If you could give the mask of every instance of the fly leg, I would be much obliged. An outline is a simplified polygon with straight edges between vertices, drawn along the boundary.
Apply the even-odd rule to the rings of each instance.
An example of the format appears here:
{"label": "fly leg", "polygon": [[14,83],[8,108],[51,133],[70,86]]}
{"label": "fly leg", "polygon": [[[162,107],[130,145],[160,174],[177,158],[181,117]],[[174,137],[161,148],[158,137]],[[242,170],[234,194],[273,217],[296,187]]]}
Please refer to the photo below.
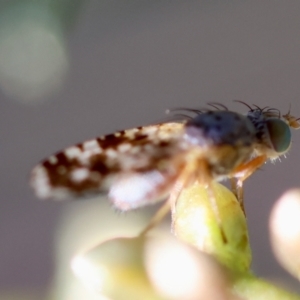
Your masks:
{"label": "fly leg", "polygon": [[152,229],[158,225],[169,212],[170,210],[170,206],[169,201],[165,201],[165,202],[159,209],[151,219],[147,226],[140,232],[139,236],[142,236],[146,234]]}
{"label": "fly leg", "polygon": [[219,208],[217,202],[216,198],[212,185],[212,181],[211,181],[206,185],[206,189],[212,210],[215,217],[217,221],[218,226],[220,231],[221,237],[224,244],[227,244],[228,241],[222,225],[222,221]]}
{"label": "fly leg", "polygon": [[236,197],[245,215],[246,215],[244,205],[244,197],[243,184],[243,180],[239,180],[241,179],[234,177],[230,179],[231,183],[231,187],[232,191]]}
{"label": "fly leg", "polygon": [[162,220],[170,211],[171,209],[172,216],[172,220],[174,219],[173,216],[175,214],[176,202],[182,190],[185,186],[185,181],[182,180],[182,176],[180,176],[176,181],[171,193],[170,194],[168,198],[165,202],[159,209],[152,218],[146,227],[141,231],[140,236],[144,235],[159,224]]}
{"label": "fly leg", "polygon": [[210,201],[210,206],[212,210],[214,216],[218,225],[222,240],[225,245],[228,241],[222,224],[222,220],[220,210],[217,201],[215,193],[212,185],[213,181],[209,167],[206,161],[202,159],[202,160],[198,161],[197,165],[199,169],[197,169],[202,171],[200,172],[198,171],[199,178],[198,181],[204,185],[202,186],[205,186],[209,201]]}
{"label": "fly leg", "polygon": [[233,193],[234,193],[238,200],[245,215],[244,203],[243,198],[243,182],[250,176],[260,167],[265,163],[267,159],[267,155],[262,155],[256,157],[248,162],[240,165],[232,172],[231,177],[231,185]]}

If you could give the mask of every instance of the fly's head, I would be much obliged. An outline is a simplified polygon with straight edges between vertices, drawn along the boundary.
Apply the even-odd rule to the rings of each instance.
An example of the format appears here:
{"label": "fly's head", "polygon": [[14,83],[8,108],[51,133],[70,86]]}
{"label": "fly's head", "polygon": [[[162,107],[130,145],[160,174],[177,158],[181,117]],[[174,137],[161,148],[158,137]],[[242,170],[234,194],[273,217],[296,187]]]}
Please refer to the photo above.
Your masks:
{"label": "fly's head", "polygon": [[254,126],[256,139],[255,145],[255,149],[256,155],[267,155],[267,157],[271,159],[275,159],[284,154],[290,149],[291,145],[291,128],[296,129],[300,128],[300,124],[298,119],[288,113],[284,115],[281,115],[280,111],[276,109],[267,107],[261,108],[257,106],[252,106],[247,114],[247,116]]}

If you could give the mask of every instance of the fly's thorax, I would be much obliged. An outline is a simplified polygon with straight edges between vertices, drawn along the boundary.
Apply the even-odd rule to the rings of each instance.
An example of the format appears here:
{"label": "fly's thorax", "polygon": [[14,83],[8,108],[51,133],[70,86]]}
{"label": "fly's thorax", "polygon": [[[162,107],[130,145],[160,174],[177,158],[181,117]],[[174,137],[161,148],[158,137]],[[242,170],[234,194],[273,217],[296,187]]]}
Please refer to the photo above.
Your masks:
{"label": "fly's thorax", "polygon": [[253,125],[247,117],[237,113],[229,111],[211,111],[199,115],[193,119],[189,120],[185,125],[185,129],[184,140],[188,143],[195,149],[198,154],[199,159],[205,160],[210,170],[211,175],[217,179],[228,175],[240,164],[250,159],[253,152],[253,146],[255,142],[255,130]]}
{"label": "fly's thorax", "polygon": [[251,121],[246,117],[238,113],[227,111],[209,111],[209,112],[200,114],[188,121],[185,125],[185,132],[184,136],[185,140],[191,144],[203,147],[208,147],[226,145],[245,147],[251,146],[255,140],[255,129]]}
{"label": "fly's thorax", "polygon": [[291,145],[291,132],[289,124],[284,120],[279,117],[268,117],[268,115],[263,113],[263,111],[259,109],[248,112],[247,116],[254,126],[256,131],[255,135],[256,139],[255,144],[255,151],[257,155],[267,155],[269,158],[274,159],[286,153],[289,149]]}

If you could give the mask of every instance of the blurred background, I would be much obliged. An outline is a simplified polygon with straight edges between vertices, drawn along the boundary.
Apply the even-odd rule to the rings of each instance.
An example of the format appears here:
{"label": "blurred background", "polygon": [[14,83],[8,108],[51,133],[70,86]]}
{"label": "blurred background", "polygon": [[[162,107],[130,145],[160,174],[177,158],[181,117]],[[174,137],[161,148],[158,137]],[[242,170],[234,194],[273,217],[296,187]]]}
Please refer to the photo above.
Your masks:
{"label": "blurred background", "polygon": [[[70,257],[80,245],[91,245],[112,234],[121,231],[138,232],[154,209],[146,208],[130,214],[116,214],[103,199],[80,202],[59,203],[38,201],[28,186],[29,171],[39,160],[66,146],[100,135],[162,120],[166,108],[183,107],[201,108],[208,102],[221,102],[234,111],[246,112],[246,107],[231,100],[239,99],[251,104],[274,107],[285,113],[291,108],[291,113],[300,117],[300,83],[300,1],[240,1],[208,0],[204,1],[108,0],[75,0],[7,1],[1,0],[0,5],[0,130],[1,152],[0,247],[0,299],[45,299],[85,299],[79,291],[66,288],[65,277],[69,270]],[[245,201],[253,253],[253,270],[259,275],[297,290],[297,282],[282,269],[273,257],[268,239],[268,218],[273,203],[286,189],[299,186],[299,166],[300,136],[293,132],[293,146],[287,157],[273,164],[269,163],[245,183]]]}

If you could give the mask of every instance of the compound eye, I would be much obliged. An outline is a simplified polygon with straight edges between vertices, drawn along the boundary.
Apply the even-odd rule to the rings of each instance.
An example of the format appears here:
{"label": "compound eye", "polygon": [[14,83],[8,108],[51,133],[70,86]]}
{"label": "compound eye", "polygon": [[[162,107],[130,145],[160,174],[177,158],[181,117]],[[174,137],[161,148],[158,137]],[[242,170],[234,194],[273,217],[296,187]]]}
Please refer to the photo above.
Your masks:
{"label": "compound eye", "polygon": [[272,119],[272,118],[266,121],[266,122],[271,142],[275,151],[278,153],[282,153],[286,152],[289,148],[291,144],[291,133],[289,125],[282,120],[280,119]]}

